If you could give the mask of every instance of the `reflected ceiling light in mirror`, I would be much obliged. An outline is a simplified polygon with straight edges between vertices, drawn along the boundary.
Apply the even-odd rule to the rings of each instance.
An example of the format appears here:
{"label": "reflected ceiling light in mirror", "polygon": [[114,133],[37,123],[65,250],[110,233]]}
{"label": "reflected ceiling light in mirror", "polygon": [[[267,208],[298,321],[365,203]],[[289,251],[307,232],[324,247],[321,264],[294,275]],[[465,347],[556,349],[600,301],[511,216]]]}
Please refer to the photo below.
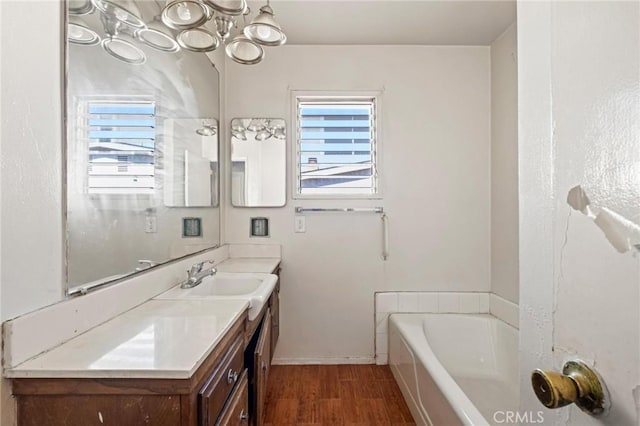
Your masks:
{"label": "reflected ceiling light in mirror", "polygon": [[284,128],[282,127],[277,127],[270,130],[273,136],[277,139],[282,140],[286,139],[286,133]]}
{"label": "reflected ceiling light in mirror", "polygon": [[204,3],[213,10],[219,13],[228,15],[233,16],[237,16],[245,14],[248,12],[248,6],[246,0],[203,0]]}
{"label": "reflected ceiling light in mirror", "polygon": [[202,127],[196,130],[196,133],[202,136],[215,136],[217,133],[217,128],[215,125],[204,122],[203,121],[202,126]]}
{"label": "reflected ceiling light in mirror", "polygon": [[[117,4],[108,0],[91,0],[96,9],[97,9],[104,14],[112,17],[123,23],[128,25],[135,29],[144,28],[146,25],[139,16],[139,12],[132,1],[126,1],[128,2],[121,1]],[[126,7],[122,4],[125,3]]]}
{"label": "reflected ceiling light in mirror", "polygon": [[214,34],[207,30],[200,28],[195,28],[193,29],[185,30],[178,34],[177,39],[178,44],[184,49],[196,52],[206,52],[215,50],[219,45],[220,41]]}
{"label": "reflected ceiling light in mirror", "polygon": [[102,39],[102,48],[112,56],[126,63],[138,65],[142,64],[146,62],[146,57],[143,51],[128,41],[115,37]]}
{"label": "reflected ceiling light in mirror", "polygon": [[273,9],[270,6],[268,1],[266,5],[260,8],[260,12],[256,18],[248,25],[244,28],[243,32],[246,37],[255,43],[266,46],[278,46],[283,45],[286,41],[286,37],[279,24],[275,21]]}
{"label": "reflected ceiling light in mirror", "polygon": [[241,34],[234,37],[227,45],[225,50],[227,55],[236,62],[246,65],[252,65],[261,62],[264,57],[264,49],[260,46],[250,40],[242,34]]}
{"label": "reflected ceiling light in mirror", "polygon": [[91,0],[68,0],[68,11],[70,15],[79,16],[89,14],[93,11],[94,7]]}
{"label": "reflected ceiling light in mirror", "polygon": [[69,42],[80,45],[90,46],[99,44],[101,39],[99,35],[94,31],[82,25],[70,23],[68,25],[67,37]]}
{"label": "reflected ceiling light in mirror", "polygon": [[271,133],[265,128],[263,128],[263,129],[257,132],[255,136],[255,139],[259,141],[263,141],[266,140],[271,137]]}
{"label": "reflected ceiling light in mirror", "polygon": [[246,129],[252,132],[257,132],[261,131],[265,129],[265,125],[263,121],[259,119],[251,119]]}
{"label": "reflected ceiling light in mirror", "polygon": [[181,0],[173,1],[169,0],[162,11],[161,18],[163,23],[170,28],[178,30],[184,30],[196,28],[203,24],[212,17],[208,8],[202,2],[193,0]]}
{"label": "reflected ceiling light in mirror", "polygon": [[[69,14],[91,13],[97,10],[105,27],[105,38],[120,39],[121,43],[111,45],[107,43],[102,45],[111,55],[114,50],[125,50],[123,45],[127,44],[127,52],[131,53],[136,50],[136,59],[132,60],[133,54],[128,55],[129,63],[140,63],[139,47],[129,48],[130,43],[117,36],[120,31],[128,36],[132,35],[134,40],[154,49],[164,52],[177,52],[181,48],[195,52],[208,52],[214,50],[224,43],[226,55],[239,64],[251,65],[261,62],[265,55],[264,46],[278,46],[285,43],[286,38],[279,24],[275,21],[273,10],[268,2],[261,8],[257,17],[247,26],[247,17],[251,13],[246,0],[165,0],[162,5],[158,4],[158,15],[149,24],[145,23],[136,4],[136,0],[69,0]],[[70,42],[88,45],[100,43],[100,32],[96,33],[98,39],[85,33],[81,34],[78,28],[70,28]],[[234,38],[232,33],[238,26],[235,17],[241,15],[244,21]],[[211,31],[204,26],[210,19],[215,26]],[[177,36],[170,30],[178,30]]]}
{"label": "reflected ceiling light in mirror", "polygon": [[245,141],[247,140],[246,133],[246,129],[239,130],[237,129],[232,129],[232,136],[238,139]]}
{"label": "reflected ceiling light in mirror", "polygon": [[143,28],[135,32],[135,37],[148,46],[160,51],[171,53],[179,51],[180,47],[176,40],[162,31],[151,28]]}

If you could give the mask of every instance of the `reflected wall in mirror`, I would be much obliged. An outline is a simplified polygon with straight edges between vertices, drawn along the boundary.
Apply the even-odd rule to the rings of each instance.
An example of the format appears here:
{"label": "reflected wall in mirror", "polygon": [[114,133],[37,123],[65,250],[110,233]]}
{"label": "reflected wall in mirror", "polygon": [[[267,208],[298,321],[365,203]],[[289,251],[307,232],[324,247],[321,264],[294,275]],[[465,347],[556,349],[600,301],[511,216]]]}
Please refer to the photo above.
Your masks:
{"label": "reflected wall in mirror", "polygon": [[[219,179],[218,140],[219,95],[218,72],[204,53],[189,52],[174,46],[156,32],[136,33],[136,26],[142,21],[150,30],[158,20],[164,2],[119,0],[72,0],[68,2],[67,117],[67,254],[68,293],[73,293],[83,287],[119,278],[161,263],[218,245],[219,233],[218,183]],[[183,217],[200,217],[202,225],[202,237],[183,239]]]}
{"label": "reflected wall in mirror", "polygon": [[232,205],[238,207],[280,207],[285,205],[286,201],[286,125],[284,119],[262,118],[234,118],[231,123],[231,197]]}

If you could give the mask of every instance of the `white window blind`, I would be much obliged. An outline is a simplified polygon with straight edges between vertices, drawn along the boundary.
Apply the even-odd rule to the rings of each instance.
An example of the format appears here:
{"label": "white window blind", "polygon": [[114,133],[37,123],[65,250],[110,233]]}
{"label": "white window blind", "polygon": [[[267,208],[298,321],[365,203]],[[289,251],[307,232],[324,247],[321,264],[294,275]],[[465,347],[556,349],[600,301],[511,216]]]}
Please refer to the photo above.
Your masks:
{"label": "white window blind", "polygon": [[87,134],[89,142],[88,185],[88,194],[152,194],[155,189],[155,176],[156,110],[154,102],[142,102],[90,101],[86,103],[87,119]]}
{"label": "white window blind", "polygon": [[371,195],[377,193],[376,142],[375,98],[357,99],[353,98],[327,99],[316,99],[298,96],[297,101],[298,146],[297,191],[298,195]]}

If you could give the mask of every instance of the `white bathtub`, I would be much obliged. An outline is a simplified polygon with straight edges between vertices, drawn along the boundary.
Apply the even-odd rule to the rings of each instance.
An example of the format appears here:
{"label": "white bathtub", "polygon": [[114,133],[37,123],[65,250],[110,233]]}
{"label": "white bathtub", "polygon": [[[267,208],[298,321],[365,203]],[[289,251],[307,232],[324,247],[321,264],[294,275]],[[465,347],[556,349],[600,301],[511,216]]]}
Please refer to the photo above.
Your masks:
{"label": "white bathtub", "polygon": [[519,398],[518,377],[518,330],[488,314],[392,314],[389,319],[389,365],[417,424],[439,426],[495,424],[494,418],[503,420],[505,411],[517,411]]}

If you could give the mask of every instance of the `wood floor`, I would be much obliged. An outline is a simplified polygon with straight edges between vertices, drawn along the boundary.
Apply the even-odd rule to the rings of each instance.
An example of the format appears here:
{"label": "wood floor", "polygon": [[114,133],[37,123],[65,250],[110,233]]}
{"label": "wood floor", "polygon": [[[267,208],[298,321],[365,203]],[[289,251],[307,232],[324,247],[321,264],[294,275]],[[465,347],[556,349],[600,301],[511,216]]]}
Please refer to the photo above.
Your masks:
{"label": "wood floor", "polygon": [[366,365],[273,365],[269,374],[265,418],[265,426],[283,426],[287,425],[306,426],[330,426],[337,425],[352,426],[389,425],[400,426],[415,425],[409,410],[395,381],[388,366]]}

